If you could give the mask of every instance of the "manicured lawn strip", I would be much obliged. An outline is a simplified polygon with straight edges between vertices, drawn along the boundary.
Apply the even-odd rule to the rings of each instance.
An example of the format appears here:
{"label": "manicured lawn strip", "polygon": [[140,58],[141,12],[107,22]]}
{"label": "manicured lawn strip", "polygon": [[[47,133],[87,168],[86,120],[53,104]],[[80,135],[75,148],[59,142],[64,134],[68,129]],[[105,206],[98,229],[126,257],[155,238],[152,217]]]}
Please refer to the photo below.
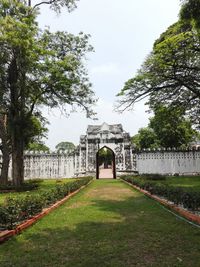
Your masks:
{"label": "manicured lawn strip", "polygon": [[56,267],[60,266],[89,267],[109,267],[135,266],[140,267],[150,266],[161,267],[185,266],[200,267],[200,230],[178,219],[164,210],[154,201],[149,199],[122,182],[118,180],[101,180],[93,181],[89,186],[71,199],[65,204],[44,218],[32,227],[19,235],[0,246],[0,266],[31,267],[41,266]]}
{"label": "manicured lawn strip", "polygon": [[[198,227],[200,228],[200,217],[199,215],[185,209],[183,209],[183,207],[178,206],[174,204],[173,204],[166,199],[160,197],[152,194],[145,190],[137,186],[132,183],[128,182],[127,181],[122,179],[125,183],[129,185],[135,189],[141,192],[150,198],[153,199],[162,205],[168,208],[167,209],[167,210],[176,216],[182,216],[179,218],[187,221],[192,224],[193,223]],[[171,210],[173,211],[170,211]]]}
{"label": "manicured lawn strip", "polygon": [[[151,194],[156,196],[163,197],[169,201],[173,202],[175,205],[179,205],[182,206],[187,209],[192,211],[199,212],[200,210],[200,191],[196,190],[194,190],[195,186],[191,187],[185,186],[186,187],[182,186],[175,185],[174,181],[171,184],[166,181],[171,180],[169,177],[160,176],[155,174],[155,175],[151,174],[153,175],[147,175],[135,176],[127,175],[121,176],[121,180],[122,179],[138,187],[147,191]],[[190,185],[193,185],[194,180],[192,176]],[[189,180],[189,177],[186,179]],[[187,180],[187,184],[189,183]],[[181,182],[181,177],[180,180]]]}
{"label": "manicured lawn strip", "polygon": [[191,191],[192,190],[200,192],[200,176],[173,176],[171,177],[167,177],[167,179],[163,181],[160,181],[160,183],[161,183],[176,187],[182,187]]}
{"label": "manicured lawn strip", "polygon": [[[155,180],[146,178],[144,179],[153,183],[162,184],[175,187],[181,187],[185,190],[191,191],[200,192],[200,176],[166,176],[166,179],[164,180],[161,179],[160,181],[159,179]],[[143,181],[143,177],[142,175],[140,176],[135,176],[135,178],[141,178]],[[132,177],[134,177],[133,175]],[[152,176],[153,178],[153,175]]]}

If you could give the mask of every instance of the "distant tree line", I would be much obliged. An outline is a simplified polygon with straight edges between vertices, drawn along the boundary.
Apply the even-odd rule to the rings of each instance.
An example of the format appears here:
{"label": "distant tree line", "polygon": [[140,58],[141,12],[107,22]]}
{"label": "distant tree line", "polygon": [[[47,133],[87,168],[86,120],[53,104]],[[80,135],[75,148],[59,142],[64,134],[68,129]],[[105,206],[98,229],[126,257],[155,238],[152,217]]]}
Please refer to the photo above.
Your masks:
{"label": "distant tree line", "polygon": [[132,142],[137,149],[143,149],[148,148],[152,149],[157,148],[177,148],[181,149],[186,148],[194,141],[194,142],[200,138],[199,132],[197,130],[193,129],[191,121],[185,117],[185,111],[181,107],[177,107],[173,106],[167,107],[163,105],[159,105],[154,108],[154,116],[150,118],[148,126],[144,128],[139,129],[138,133],[131,138]]}

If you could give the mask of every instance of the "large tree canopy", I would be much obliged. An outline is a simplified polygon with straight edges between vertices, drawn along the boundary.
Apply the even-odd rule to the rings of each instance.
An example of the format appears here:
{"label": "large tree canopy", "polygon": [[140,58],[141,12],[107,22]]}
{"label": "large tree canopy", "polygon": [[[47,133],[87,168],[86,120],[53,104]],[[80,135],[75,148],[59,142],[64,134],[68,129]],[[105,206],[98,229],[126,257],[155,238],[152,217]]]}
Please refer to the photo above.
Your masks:
{"label": "large tree canopy", "polygon": [[189,22],[195,26],[198,30],[200,27],[200,0],[182,0],[182,7],[180,13],[180,15],[181,19],[182,19]]}
{"label": "large tree canopy", "polygon": [[[200,37],[199,33],[190,21],[182,19],[167,29],[154,44],[152,53],[147,58],[138,72],[134,77],[126,82],[124,87],[118,95],[120,98],[118,106],[118,110],[122,111],[128,108],[132,108],[135,103],[147,97],[148,104],[152,107],[162,102],[166,105],[184,106],[193,120],[193,122],[199,125],[200,105]],[[191,1],[187,1],[188,5]]]}
{"label": "large tree canopy", "polygon": [[[0,2],[0,90],[1,110],[7,114],[12,148],[13,177],[16,185],[20,184],[23,180],[23,153],[27,137],[28,130],[32,116],[38,116],[41,106],[46,105],[52,108],[57,107],[65,108],[67,105],[72,107],[73,109],[77,106],[82,108],[86,111],[88,118],[94,114],[91,108],[95,101],[93,92],[84,66],[85,54],[93,49],[88,43],[89,36],[81,33],[77,36],[64,32],[58,32],[52,33],[48,30],[42,31],[37,27],[35,7],[27,6],[27,1],[4,0]],[[64,0],[59,1],[46,1],[57,9],[66,3],[69,9],[70,5],[74,5],[76,1]]]}

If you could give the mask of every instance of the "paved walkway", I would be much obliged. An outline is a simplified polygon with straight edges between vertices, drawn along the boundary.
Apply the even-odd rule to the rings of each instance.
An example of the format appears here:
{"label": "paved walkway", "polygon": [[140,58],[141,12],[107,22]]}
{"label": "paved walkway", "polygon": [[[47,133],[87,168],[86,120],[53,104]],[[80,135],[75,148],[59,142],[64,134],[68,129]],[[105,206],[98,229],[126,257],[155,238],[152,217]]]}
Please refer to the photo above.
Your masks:
{"label": "paved walkway", "polygon": [[111,168],[107,168],[109,169],[99,169],[99,178],[113,178],[113,172]]}

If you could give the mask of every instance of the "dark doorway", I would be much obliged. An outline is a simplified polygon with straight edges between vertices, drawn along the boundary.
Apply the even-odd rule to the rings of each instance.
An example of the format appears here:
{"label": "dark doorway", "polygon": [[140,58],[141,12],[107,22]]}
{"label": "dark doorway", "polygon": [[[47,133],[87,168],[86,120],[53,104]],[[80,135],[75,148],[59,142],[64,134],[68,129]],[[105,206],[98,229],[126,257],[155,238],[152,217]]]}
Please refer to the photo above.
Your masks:
{"label": "dark doorway", "polygon": [[[116,179],[116,172],[115,159],[115,155],[113,151],[109,148],[105,146],[99,150],[96,155],[96,179],[103,178],[112,178]],[[107,176],[109,177],[106,177]]]}

